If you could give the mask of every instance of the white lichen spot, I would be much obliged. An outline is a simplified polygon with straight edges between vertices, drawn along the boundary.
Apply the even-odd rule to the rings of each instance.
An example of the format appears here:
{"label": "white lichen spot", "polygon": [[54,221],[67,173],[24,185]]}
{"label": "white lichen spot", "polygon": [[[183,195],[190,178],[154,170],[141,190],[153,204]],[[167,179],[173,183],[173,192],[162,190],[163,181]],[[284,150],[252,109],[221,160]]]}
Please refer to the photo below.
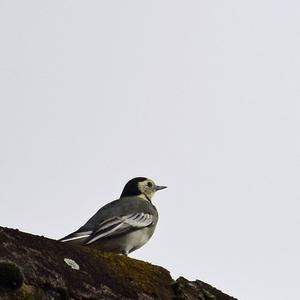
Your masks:
{"label": "white lichen spot", "polygon": [[64,262],[68,265],[73,269],[78,270],[80,269],[79,265],[73,260],[68,258],[64,258]]}

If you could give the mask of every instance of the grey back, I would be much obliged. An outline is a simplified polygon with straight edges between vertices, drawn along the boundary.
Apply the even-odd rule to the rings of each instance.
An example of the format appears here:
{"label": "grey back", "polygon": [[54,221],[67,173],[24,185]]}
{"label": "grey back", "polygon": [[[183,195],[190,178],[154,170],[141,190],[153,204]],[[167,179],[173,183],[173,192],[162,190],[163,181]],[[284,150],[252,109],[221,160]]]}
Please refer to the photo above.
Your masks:
{"label": "grey back", "polygon": [[111,202],[107,204],[98,210],[96,214],[89,219],[78,231],[93,230],[97,224],[101,223],[101,222],[114,217],[121,216],[119,217],[129,215],[133,213],[148,213],[154,216],[154,221],[152,225],[155,226],[158,220],[158,213],[155,206],[151,202],[146,200],[142,200],[138,197],[124,197],[117,200]]}

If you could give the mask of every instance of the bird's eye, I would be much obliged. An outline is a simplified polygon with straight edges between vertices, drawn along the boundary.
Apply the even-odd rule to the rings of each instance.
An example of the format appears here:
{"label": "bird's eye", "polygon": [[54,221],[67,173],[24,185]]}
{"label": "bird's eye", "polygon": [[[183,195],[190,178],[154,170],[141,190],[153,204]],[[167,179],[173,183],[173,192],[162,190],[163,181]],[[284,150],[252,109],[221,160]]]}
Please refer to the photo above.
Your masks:
{"label": "bird's eye", "polygon": [[150,182],[148,182],[147,185],[148,187],[152,187],[154,185]]}

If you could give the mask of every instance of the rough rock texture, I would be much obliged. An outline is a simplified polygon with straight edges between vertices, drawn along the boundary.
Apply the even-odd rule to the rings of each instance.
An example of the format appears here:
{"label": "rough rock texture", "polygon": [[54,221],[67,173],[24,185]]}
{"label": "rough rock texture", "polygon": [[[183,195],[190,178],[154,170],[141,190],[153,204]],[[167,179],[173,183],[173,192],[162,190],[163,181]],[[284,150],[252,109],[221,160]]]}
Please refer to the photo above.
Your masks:
{"label": "rough rock texture", "polygon": [[200,281],[191,282],[181,277],[176,282],[171,278],[169,272],[163,268],[141,261],[122,256],[102,252],[85,247],[76,247],[42,237],[32,235],[15,230],[0,227],[0,300],[18,299],[23,300],[53,300],[76,299],[80,300],[91,299],[120,300],[139,299],[148,300],[157,299],[166,300],[170,299],[185,300],[194,300],[198,299],[205,300],[233,300],[235,299]]}

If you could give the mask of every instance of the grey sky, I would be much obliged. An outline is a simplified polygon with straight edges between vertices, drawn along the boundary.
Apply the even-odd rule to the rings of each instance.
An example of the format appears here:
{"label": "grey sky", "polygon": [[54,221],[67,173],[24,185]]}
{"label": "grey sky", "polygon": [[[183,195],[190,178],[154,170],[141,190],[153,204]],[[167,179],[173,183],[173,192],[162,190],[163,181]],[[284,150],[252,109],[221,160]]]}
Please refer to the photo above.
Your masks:
{"label": "grey sky", "polygon": [[0,225],[58,239],[78,228],[101,206],[119,196],[126,181],[135,176],[146,176],[170,188],[155,195],[154,202],[160,211],[160,221],[153,239],[144,247],[130,256],[168,267],[174,277],[182,275],[190,279],[201,279],[240,299],[248,300],[293,299],[298,295],[300,260],[299,226],[300,172],[299,109],[300,84],[300,5],[297,1],[18,1],[0,1],[0,134],[0,196],[1,200]]}

